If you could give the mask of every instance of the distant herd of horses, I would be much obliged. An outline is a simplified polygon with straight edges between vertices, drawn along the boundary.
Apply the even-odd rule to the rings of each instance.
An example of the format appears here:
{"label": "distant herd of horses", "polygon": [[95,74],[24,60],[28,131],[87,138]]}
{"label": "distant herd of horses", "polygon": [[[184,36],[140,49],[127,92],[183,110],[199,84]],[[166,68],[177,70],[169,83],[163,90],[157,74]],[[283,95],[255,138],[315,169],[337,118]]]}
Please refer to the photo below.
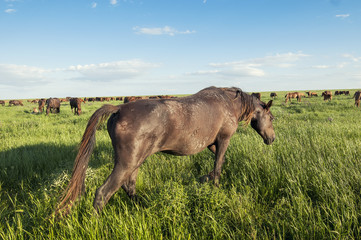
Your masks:
{"label": "distant herd of horses", "polygon": [[[141,97],[136,96],[118,97],[92,97],[86,98],[88,97],[82,98],[75,97],[57,98],[42,99],[26,100],[32,103],[38,104],[38,108],[33,108],[33,113],[43,113],[46,105],[46,114],[53,113],[60,113],[60,109],[61,103],[65,102],[69,102],[72,112],[77,115],[80,115],[82,111],[81,108],[81,104],[88,102],[123,101],[126,103],[131,102],[142,99],[166,99],[175,98],[174,96],[162,95],[157,96]],[[22,100],[9,100],[8,106],[23,106]],[[6,101],[0,99],[0,105],[5,106]]]}
{"label": "distant herd of horses", "polygon": [[[285,102],[286,104],[289,100],[291,103],[291,99],[297,99],[298,102],[301,102],[301,99],[307,96],[308,98],[313,97],[318,97],[318,94],[315,92],[308,91],[304,93],[302,92],[290,92],[285,95]],[[325,101],[331,101],[333,95],[332,91],[325,91],[321,93],[324,100]],[[353,97],[355,100],[355,106],[359,107],[361,98],[361,91],[356,91]],[[350,96],[350,91],[335,91],[334,96],[342,95]],[[252,93],[251,95],[255,96],[256,98],[261,99],[261,93]],[[277,93],[273,92],[269,94],[272,99],[276,97],[278,97]]]}
{"label": "distant herd of horses", "polygon": [[[41,99],[27,100],[29,102],[33,103],[38,104],[38,108],[33,108],[33,113],[43,113],[46,105],[46,114],[53,113],[60,113],[60,103],[69,102],[72,112],[77,115],[80,115],[82,111],[81,106],[82,103],[91,102],[95,102],[124,101],[124,103],[132,102],[137,100],[144,99],[164,99],[177,98],[173,96],[163,95],[157,96],[142,96],[144,97],[136,96],[116,97],[88,97],[82,98],[74,97]],[[288,92],[285,96],[285,103],[289,102],[293,99],[297,99],[297,102],[301,102],[301,99],[306,97],[318,97],[318,94],[315,92],[308,91],[304,93],[302,92]],[[360,106],[361,96],[361,91],[356,91],[353,96],[353,98],[355,101],[355,106],[358,107]],[[333,95],[332,91],[324,91],[321,95],[325,101],[331,101]],[[23,106],[22,100],[9,100],[8,106]],[[350,91],[337,91],[333,92],[335,96],[342,95],[350,96]],[[275,92],[271,92],[269,96],[273,99],[278,97],[278,94]],[[261,100],[261,93],[252,93],[251,95]],[[6,101],[0,99],[0,105],[5,106]]]}

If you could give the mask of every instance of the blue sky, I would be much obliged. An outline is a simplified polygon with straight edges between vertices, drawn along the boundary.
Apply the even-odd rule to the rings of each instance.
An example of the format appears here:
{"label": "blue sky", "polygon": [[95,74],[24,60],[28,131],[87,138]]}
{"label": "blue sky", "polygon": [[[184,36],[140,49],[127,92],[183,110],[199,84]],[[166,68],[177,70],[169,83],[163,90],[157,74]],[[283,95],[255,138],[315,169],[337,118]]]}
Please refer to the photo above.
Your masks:
{"label": "blue sky", "polygon": [[361,88],[361,0],[355,0],[141,0],[101,0],[95,1],[79,0],[75,1],[21,0],[0,0],[0,99],[78,96],[110,96],[176,94],[191,94],[211,85],[223,87],[237,86],[246,91],[272,91]]}

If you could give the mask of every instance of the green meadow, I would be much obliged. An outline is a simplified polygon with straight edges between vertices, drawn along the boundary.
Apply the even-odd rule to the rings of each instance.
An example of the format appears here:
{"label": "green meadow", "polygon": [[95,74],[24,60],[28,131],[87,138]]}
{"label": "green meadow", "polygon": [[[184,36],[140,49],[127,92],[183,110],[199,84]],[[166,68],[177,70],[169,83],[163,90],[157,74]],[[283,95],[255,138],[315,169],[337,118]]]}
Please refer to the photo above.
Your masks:
{"label": "green meadow", "polygon": [[[272,145],[265,145],[259,135],[249,126],[243,127],[241,122],[226,153],[226,160],[223,166],[219,189],[211,183],[200,184],[198,179],[212,170],[214,158],[209,149],[192,156],[181,157],[158,153],[148,158],[140,169],[136,186],[139,202],[131,202],[122,189],[113,196],[100,215],[96,215],[92,205],[95,191],[105,180],[113,168],[113,151],[105,124],[99,127],[96,136],[97,142],[87,170],[86,192],[76,203],[70,215],[57,221],[52,214],[62,192],[67,186],[79,144],[89,118],[103,103],[99,102],[82,104],[83,115],[77,116],[71,112],[69,103],[61,103],[60,114],[32,114],[32,109],[38,105],[24,101],[24,106],[0,106],[0,239],[7,239],[361,239],[361,108],[356,108],[352,97],[355,90],[351,90],[350,96],[334,96],[332,101],[324,102],[319,90],[319,97],[303,98],[301,102],[294,100],[285,104],[284,92],[277,92],[279,96],[275,98],[271,110],[275,117],[274,124],[276,139]],[[270,101],[269,93],[262,93],[262,101]],[[122,104],[118,101],[112,101],[113,105]]]}

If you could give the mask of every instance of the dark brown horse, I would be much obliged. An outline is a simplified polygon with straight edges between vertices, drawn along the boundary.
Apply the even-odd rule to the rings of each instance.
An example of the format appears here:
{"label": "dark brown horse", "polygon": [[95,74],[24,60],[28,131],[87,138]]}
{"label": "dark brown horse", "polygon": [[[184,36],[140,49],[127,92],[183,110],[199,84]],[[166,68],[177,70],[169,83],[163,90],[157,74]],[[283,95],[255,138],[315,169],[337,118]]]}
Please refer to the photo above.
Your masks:
{"label": "dark brown horse", "polygon": [[270,92],[270,97],[273,98],[274,98],[278,96],[277,93],[273,92],[271,94]]}
{"label": "dark brown horse", "polygon": [[70,104],[72,112],[73,112],[73,107],[74,109],[74,114],[80,115],[81,113],[81,104],[83,100],[79,98],[71,98],[70,100]]}
{"label": "dark brown horse", "polygon": [[54,109],[56,114],[57,113],[61,112],[60,111],[60,100],[57,98],[50,98],[46,100],[47,108],[46,110],[46,114],[47,116],[50,112],[54,113]]}
{"label": "dark brown horse", "polygon": [[141,97],[131,96],[127,96],[125,97],[124,98],[124,103],[134,102],[135,101],[140,100],[143,98]]}
{"label": "dark brown horse", "polygon": [[358,107],[359,107],[361,98],[361,91],[356,91],[353,97],[355,98],[355,106]]}
{"label": "dark brown horse", "polygon": [[10,100],[9,102],[9,106],[23,106],[23,104],[21,100]]}
{"label": "dark brown horse", "polygon": [[44,110],[45,105],[46,101],[46,99],[40,99],[38,102],[38,108],[40,113],[42,113]]}
{"label": "dark brown horse", "polygon": [[57,209],[56,213],[67,214],[72,204],[85,189],[84,184],[86,169],[95,144],[95,134],[98,123],[110,116],[107,126],[115,153],[114,166],[113,171],[102,186],[96,190],[93,206],[99,213],[113,194],[122,187],[131,199],[136,196],[135,184],[139,168],[147,157],[157,152],[163,152],[175,155],[189,155],[198,153],[208,147],[215,155],[214,169],[201,179],[206,180],[214,180],[215,185],[218,186],[222,165],[224,161],[224,155],[229,144],[231,136],[235,133],[241,120],[251,125],[263,139],[266,144],[271,144],[275,138],[275,134],[272,123],[273,117],[270,111],[272,100],[266,104],[236,88],[222,88],[210,87],[200,91],[196,94],[181,98],[169,99],[140,100],[117,106],[105,105],[96,111],[91,117],[85,130],[77,156],[75,160],[72,176],[69,184]]}
{"label": "dark brown horse", "polygon": [[324,101],[328,100],[331,101],[332,99],[332,92],[330,91],[324,91],[322,94],[323,98],[324,96]]}

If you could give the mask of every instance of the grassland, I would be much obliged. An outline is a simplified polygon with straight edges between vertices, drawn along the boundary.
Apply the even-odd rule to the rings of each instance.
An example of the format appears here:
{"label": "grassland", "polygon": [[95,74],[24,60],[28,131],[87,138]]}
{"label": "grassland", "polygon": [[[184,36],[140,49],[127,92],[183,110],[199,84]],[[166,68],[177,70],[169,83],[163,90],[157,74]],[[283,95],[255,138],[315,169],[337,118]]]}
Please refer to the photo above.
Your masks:
{"label": "grassland", "polygon": [[[35,104],[27,103],[22,107],[0,107],[0,238],[5,239],[361,239],[361,169],[360,165],[361,147],[361,109],[354,107],[352,96],[337,96],[330,102],[325,102],[320,98],[305,98],[300,102],[284,103],[284,94],[280,93],[271,109],[275,117],[274,126],[278,139],[268,147],[250,126],[244,128],[240,126],[227,151],[219,188],[214,187],[212,183],[200,184],[197,179],[211,170],[213,166],[213,155],[206,150],[196,155],[185,157],[178,157],[159,153],[152,156],[143,164],[138,175],[137,190],[140,199],[138,203],[131,202],[122,190],[113,196],[100,216],[95,215],[92,205],[95,189],[101,185],[112,169],[113,152],[105,125],[97,131],[97,145],[90,160],[86,181],[86,194],[78,201],[71,214],[61,221],[57,221],[51,216],[61,192],[66,187],[81,137],[90,116],[103,103],[88,103],[82,106],[83,116],[73,115],[68,104],[62,104],[60,115],[30,114]],[[262,101],[269,101],[269,93],[263,93]]]}

